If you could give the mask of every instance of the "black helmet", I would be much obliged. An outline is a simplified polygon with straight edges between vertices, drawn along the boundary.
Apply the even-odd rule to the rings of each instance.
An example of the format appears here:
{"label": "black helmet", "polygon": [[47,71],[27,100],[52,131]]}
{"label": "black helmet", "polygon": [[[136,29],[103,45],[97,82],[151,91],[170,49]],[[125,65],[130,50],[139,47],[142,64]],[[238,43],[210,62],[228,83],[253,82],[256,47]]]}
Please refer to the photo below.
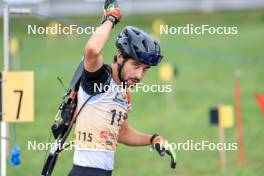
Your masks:
{"label": "black helmet", "polygon": [[126,58],[128,57],[135,60],[147,65],[154,66],[158,65],[161,61],[163,56],[160,55],[160,47],[157,41],[153,39],[150,35],[143,31],[135,27],[130,26],[126,26],[119,35],[116,41],[116,45],[117,47],[121,52],[124,56]]}

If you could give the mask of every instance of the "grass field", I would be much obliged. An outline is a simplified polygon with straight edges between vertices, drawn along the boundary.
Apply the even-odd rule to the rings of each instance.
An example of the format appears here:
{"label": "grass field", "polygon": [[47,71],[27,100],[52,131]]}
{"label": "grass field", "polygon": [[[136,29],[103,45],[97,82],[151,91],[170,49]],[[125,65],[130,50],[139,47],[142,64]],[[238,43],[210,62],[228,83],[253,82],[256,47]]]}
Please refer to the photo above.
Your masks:
{"label": "grass field", "polygon": [[[141,131],[149,133],[157,132],[167,137],[170,142],[185,142],[186,140],[218,142],[218,128],[209,125],[208,108],[223,104],[234,105],[234,71],[239,70],[243,73],[241,79],[242,104],[244,128],[245,152],[246,162],[244,166],[239,166],[238,162],[237,151],[227,151],[227,171],[225,175],[249,176],[248,175],[260,176],[264,175],[264,156],[263,152],[264,144],[263,138],[264,134],[264,117],[255,101],[255,93],[260,92],[264,93],[264,64],[263,51],[264,39],[263,35],[264,27],[264,12],[226,12],[210,14],[173,14],[149,16],[140,16],[126,17],[113,31],[111,37],[104,51],[106,63],[111,63],[116,50],[114,46],[114,40],[121,28],[127,25],[134,25],[152,33],[152,22],[158,18],[162,19],[172,26],[179,26],[192,23],[197,25],[206,24],[217,26],[238,26],[239,35],[162,35],[160,39],[164,61],[175,64],[179,70],[179,74],[174,81],[175,102],[170,111],[166,106],[166,95],[161,93],[138,93],[132,95],[133,110],[129,117],[130,124]],[[63,36],[51,37],[43,35],[27,35],[27,24],[47,24],[51,21],[37,19],[19,18],[11,21],[11,37],[17,37],[21,42],[21,49],[19,55],[21,59],[21,70],[35,70],[35,123],[17,124],[17,143],[22,149],[22,164],[16,167],[8,166],[8,176],[35,176],[40,174],[44,159],[45,151],[27,151],[27,141],[48,142],[49,130],[61,98],[63,91],[55,76],[60,76],[64,82],[68,83],[83,54],[83,48],[89,36],[83,35],[73,37]],[[169,176],[180,175],[184,176],[201,175],[221,175],[219,167],[219,155],[217,151],[177,151],[178,165],[176,170],[171,170],[169,166],[170,158],[160,158],[155,152],[149,152],[148,147],[141,147],[135,148],[119,145],[117,152],[114,176]],[[70,170],[72,163],[72,150],[62,153],[54,172],[54,176],[65,175]],[[158,71],[156,67],[149,71],[143,83],[163,83],[157,79]],[[101,17],[90,17],[86,18],[72,18],[74,23],[90,24],[97,25]],[[237,125],[232,128],[226,130],[226,142],[236,142],[237,134]],[[10,125],[10,144],[13,145],[13,125]],[[1,52],[3,47],[1,42]]]}

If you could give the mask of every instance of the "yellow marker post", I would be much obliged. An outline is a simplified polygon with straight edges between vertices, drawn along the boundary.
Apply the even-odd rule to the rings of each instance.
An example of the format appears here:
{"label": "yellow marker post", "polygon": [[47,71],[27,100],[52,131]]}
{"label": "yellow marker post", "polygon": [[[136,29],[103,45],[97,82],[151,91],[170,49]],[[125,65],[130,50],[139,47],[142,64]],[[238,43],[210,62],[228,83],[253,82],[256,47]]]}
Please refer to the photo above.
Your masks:
{"label": "yellow marker post", "polygon": [[10,49],[11,55],[15,56],[15,54],[16,56],[19,50],[19,40],[17,38],[13,37],[10,42]]}
{"label": "yellow marker post", "polygon": [[223,128],[230,128],[234,126],[234,111],[232,106],[220,106],[219,109],[219,125]]}
{"label": "yellow marker post", "polygon": [[[223,144],[225,143],[225,128],[230,128],[234,126],[234,111],[232,106],[223,105],[218,108],[219,126],[219,142]],[[226,154],[225,150],[220,150],[219,153],[220,155],[221,171],[223,175],[226,171],[227,167]]]}
{"label": "yellow marker post", "polygon": [[48,32],[48,36],[53,37],[57,36],[57,32],[56,28],[62,28],[63,27],[62,24],[59,23],[55,21],[51,21],[48,25],[47,27],[49,28]]}
{"label": "yellow marker post", "polygon": [[161,67],[160,65],[158,72],[159,70],[159,76],[162,81],[171,81],[173,79],[175,70],[174,69],[173,65],[168,63],[163,63],[165,64],[161,64]]}
{"label": "yellow marker post", "polygon": [[157,19],[153,21],[152,25],[152,29],[156,35],[160,35],[160,29],[161,27],[166,25],[166,22],[162,19]]}
{"label": "yellow marker post", "polygon": [[12,72],[4,71],[6,72],[2,72],[2,105],[3,121],[6,122],[32,122],[34,119],[34,73],[30,71],[18,72]]}
{"label": "yellow marker post", "polygon": [[20,44],[19,40],[15,37],[13,37],[10,42],[10,47],[11,59],[13,60],[12,69],[15,70],[16,70],[20,68],[20,57],[19,52],[20,48]]}
{"label": "yellow marker post", "polygon": [[174,93],[175,95],[174,88],[174,81],[173,79],[175,75],[175,70],[172,64],[168,63],[163,63],[165,64],[161,64],[158,70],[159,76],[161,80],[170,84],[171,86],[172,91],[167,93],[166,94],[166,102],[168,110],[167,110],[168,112],[174,109],[175,104],[175,100]]}

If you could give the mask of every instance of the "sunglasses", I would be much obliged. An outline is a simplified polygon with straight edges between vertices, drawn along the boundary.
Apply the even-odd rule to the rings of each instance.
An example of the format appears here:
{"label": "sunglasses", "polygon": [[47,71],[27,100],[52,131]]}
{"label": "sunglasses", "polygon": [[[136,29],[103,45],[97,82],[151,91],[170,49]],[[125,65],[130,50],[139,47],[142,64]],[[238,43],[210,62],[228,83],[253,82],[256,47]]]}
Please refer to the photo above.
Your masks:
{"label": "sunglasses", "polygon": [[153,53],[140,52],[139,55],[139,61],[145,64],[149,65],[154,66],[158,65],[161,61],[163,57],[162,55],[152,54]]}

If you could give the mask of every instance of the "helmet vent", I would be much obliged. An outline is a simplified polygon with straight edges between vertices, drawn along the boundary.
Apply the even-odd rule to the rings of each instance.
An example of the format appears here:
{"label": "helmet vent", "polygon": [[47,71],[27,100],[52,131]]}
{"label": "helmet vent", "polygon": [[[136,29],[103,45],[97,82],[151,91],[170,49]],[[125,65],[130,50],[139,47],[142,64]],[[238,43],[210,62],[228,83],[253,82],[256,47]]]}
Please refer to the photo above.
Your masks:
{"label": "helmet vent", "polygon": [[140,32],[136,30],[132,29],[134,33],[135,31],[136,35],[140,35]]}
{"label": "helmet vent", "polygon": [[145,49],[147,50],[147,47],[146,42],[147,41],[143,40],[142,43]]}

